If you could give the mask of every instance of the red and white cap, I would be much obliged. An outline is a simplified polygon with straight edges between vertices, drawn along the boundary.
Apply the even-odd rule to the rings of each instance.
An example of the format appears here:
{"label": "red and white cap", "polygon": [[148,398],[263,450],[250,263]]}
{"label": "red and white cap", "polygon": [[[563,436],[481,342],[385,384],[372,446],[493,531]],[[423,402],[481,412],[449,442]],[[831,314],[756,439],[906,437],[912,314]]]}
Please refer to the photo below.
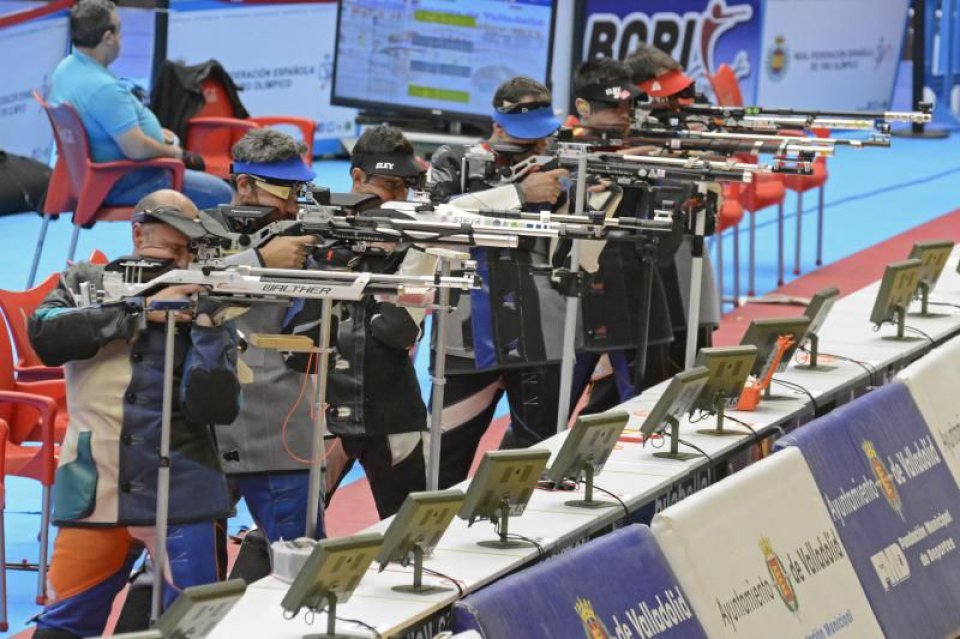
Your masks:
{"label": "red and white cap", "polygon": [[677,94],[693,84],[694,80],[679,70],[672,70],[639,84],[638,88],[648,95],[654,97],[668,97]]}

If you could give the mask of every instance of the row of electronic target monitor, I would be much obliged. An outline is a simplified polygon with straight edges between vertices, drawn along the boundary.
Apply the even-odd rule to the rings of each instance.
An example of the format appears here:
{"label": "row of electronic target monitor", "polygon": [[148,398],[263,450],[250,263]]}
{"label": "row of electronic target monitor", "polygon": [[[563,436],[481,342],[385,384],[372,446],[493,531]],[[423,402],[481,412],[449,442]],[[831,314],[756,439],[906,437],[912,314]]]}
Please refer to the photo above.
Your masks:
{"label": "row of electronic target monitor", "polygon": [[[657,514],[651,527],[629,526],[496,583],[454,606],[456,625],[493,639],[517,637],[601,637],[910,637],[950,638],[960,631],[960,521],[953,521],[960,509],[960,394],[949,386],[960,378],[960,339],[955,339],[906,369],[899,380],[825,415],[778,442],[779,452]],[[444,589],[424,582],[424,566],[454,518],[492,521],[495,533],[478,544],[494,550],[537,544],[510,531],[510,519],[522,515],[537,488],[571,489],[583,484],[581,499],[565,502],[570,508],[595,509],[627,505],[595,498],[593,482],[623,435],[629,415],[615,411],[577,418],[548,469],[549,449],[488,451],[466,489],[411,493],[383,534],[370,532],[312,543],[281,604],[288,618],[303,610],[328,613],[328,636],[334,637],[337,605],[348,600],[375,560],[382,568],[393,562],[413,568],[410,583],[393,589],[414,595]],[[695,411],[715,415],[715,426],[697,432],[710,435],[743,434],[725,429],[725,410],[753,411],[770,391],[771,377],[795,356],[816,371],[818,333],[840,292],[831,287],[815,294],[801,316],[752,321],[739,346],[700,349],[696,367],[673,376],[639,428],[643,441],[666,435],[670,444],[655,456],[683,461],[698,455],[680,448],[679,420]],[[902,339],[907,308],[919,299],[921,315],[929,313],[930,295],[953,250],[952,241],[917,242],[908,259],[887,265],[870,317],[871,324],[896,323]],[[128,636],[143,639],[208,635],[246,591],[242,580],[186,589],[151,631]],[[570,600],[566,615],[557,613],[557,600]],[[542,598],[551,614],[539,615],[537,601]],[[607,562],[597,558],[611,551],[618,559]]]}

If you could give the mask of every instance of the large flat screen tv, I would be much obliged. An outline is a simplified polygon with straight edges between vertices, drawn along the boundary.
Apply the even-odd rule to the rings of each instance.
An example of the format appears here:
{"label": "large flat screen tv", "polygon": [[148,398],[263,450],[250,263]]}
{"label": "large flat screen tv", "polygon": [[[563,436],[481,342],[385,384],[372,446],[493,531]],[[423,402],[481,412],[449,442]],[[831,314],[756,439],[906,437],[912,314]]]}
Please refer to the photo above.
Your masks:
{"label": "large flat screen tv", "polygon": [[506,80],[519,75],[527,76],[549,85],[555,0],[339,0],[331,104],[410,115],[488,123],[492,110],[492,98],[497,87]]}

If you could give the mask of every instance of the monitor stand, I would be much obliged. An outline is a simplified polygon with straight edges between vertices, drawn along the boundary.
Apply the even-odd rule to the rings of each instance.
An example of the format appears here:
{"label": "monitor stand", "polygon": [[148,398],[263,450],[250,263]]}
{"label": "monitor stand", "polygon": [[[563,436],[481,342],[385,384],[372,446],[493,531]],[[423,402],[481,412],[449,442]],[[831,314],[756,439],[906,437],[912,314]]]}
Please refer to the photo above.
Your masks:
{"label": "monitor stand", "polygon": [[809,346],[808,350],[809,356],[809,360],[807,364],[801,364],[797,366],[811,370],[828,371],[836,368],[835,366],[823,365],[819,365],[819,336],[815,333],[810,333],[806,336],[809,341]]}
{"label": "monitor stand", "polygon": [[734,430],[726,430],[724,427],[724,419],[726,407],[726,397],[720,396],[715,400],[714,409],[717,421],[715,428],[709,429],[698,429],[697,432],[699,434],[715,436],[744,436],[746,433]]}
{"label": "monitor stand", "polygon": [[896,341],[902,341],[906,342],[923,340],[924,338],[920,336],[908,336],[905,334],[907,310],[906,306],[898,306],[895,310],[896,317],[895,322],[897,329],[896,336],[885,336],[881,339]]}
{"label": "monitor stand", "polygon": [[413,565],[414,569],[413,584],[398,585],[391,587],[393,591],[420,595],[446,591],[451,589],[438,586],[424,586],[422,582],[424,553],[422,546],[419,543],[413,546],[413,552],[414,560]]}
{"label": "monitor stand", "polygon": [[583,469],[585,477],[584,482],[585,486],[584,491],[584,499],[580,500],[570,500],[563,503],[568,506],[580,508],[595,509],[610,507],[618,505],[609,501],[597,500],[593,499],[595,468],[593,462],[586,462]]}
{"label": "monitor stand", "polygon": [[944,313],[930,312],[929,308],[930,302],[929,298],[932,287],[928,282],[921,281],[918,288],[920,294],[921,308],[920,312],[914,314],[914,316],[929,317],[944,317],[950,314]]}
{"label": "monitor stand", "polygon": [[919,285],[919,289],[921,296],[921,315],[926,316],[929,314],[929,300],[930,286],[922,280]]}
{"label": "monitor stand", "polygon": [[329,592],[324,597],[327,601],[326,611],[327,619],[327,631],[323,634],[315,634],[305,635],[302,639],[357,639],[364,635],[350,635],[338,634],[336,631],[336,623],[337,597],[335,593]]}
{"label": "monitor stand", "polygon": [[503,549],[521,548],[535,546],[533,542],[515,539],[508,539],[509,511],[509,500],[503,499],[500,504],[499,513],[500,513],[498,530],[499,540],[484,540],[477,542],[477,545],[488,548]]}
{"label": "monitor stand", "polygon": [[685,461],[701,456],[696,453],[682,453],[678,451],[679,443],[679,421],[673,416],[665,418],[670,428],[670,432],[669,436],[670,442],[670,447],[669,451],[656,452],[652,455],[657,458],[670,459]]}

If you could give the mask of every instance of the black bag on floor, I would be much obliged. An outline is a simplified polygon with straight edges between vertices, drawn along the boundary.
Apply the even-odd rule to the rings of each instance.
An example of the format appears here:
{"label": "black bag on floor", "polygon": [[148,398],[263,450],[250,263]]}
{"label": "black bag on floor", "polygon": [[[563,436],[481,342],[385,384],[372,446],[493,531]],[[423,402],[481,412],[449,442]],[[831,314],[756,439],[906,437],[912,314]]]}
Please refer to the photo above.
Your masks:
{"label": "black bag on floor", "polygon": [[0,150],[0,215],[24,212],[39,211],[52,171],[47,165],[26,157],[10,154]]}

